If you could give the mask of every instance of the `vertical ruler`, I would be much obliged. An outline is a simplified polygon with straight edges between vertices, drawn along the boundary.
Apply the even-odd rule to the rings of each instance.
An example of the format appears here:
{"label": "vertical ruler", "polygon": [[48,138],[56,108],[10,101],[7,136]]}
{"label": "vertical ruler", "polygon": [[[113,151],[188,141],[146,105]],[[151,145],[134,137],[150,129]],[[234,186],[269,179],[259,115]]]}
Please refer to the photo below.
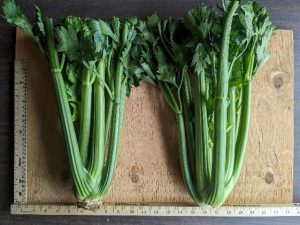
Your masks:
{"label": "vertical ruler", "polygon": [[15,71],[14,94],[14,203],[27,203],[27,148],[26,150],[27,145],[26,124],[27,126],[26,115],[27,108],[26,103],[26,97],[27,95],[26,84],[27,64],[25,60],[15,60]]}

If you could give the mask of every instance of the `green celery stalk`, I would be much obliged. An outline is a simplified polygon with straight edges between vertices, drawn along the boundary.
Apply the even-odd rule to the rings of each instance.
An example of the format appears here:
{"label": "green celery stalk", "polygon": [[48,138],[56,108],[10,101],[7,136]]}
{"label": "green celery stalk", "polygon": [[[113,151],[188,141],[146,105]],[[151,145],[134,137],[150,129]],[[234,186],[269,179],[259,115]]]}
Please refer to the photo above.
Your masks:
{"label": "green celery stalk", "polygon": [[216,98],[215,121],[215,131],[214,150],[213,155],[212,178],[212,192],[209,204],[213,206],[218,206],[224,198],[225,180],[225,172],[226,150],[226,139],[227,105],[228,88],[229,76],[229,64],[228,66],[229,53],[230,35],[233,18],[236,11],[239,5],[239,1],[233,1],[228,12],[227,12],[223,34],[222,45],[221,49],[219,73],[217,79],[217,94]]}
{"label": "green celery stalk", "polygon": [[45,26],[47,37],[47,42],[49,54],[49,58],[53,81],[56,92],[61,119],[62,128],[64,133],[67,150],[69,163],[70,165],[76,196],[79,200],[83,200],[94,188],[94,184],[92,180],[83,165],[80,154],[76,135],[73,123],[65,86],[61,71],[61,67],[58,60],[58,54],[56,49],[55,44],[54,28],[53,19],[49,18],[50,19],[46,19]]}
{"label": "green celery stalk", "polygon": [[[110,98],[108,94],[107,94],[105,98],[106,99],[105,106],[106,106],[105,109],[105,135],[106,139],[105,142],[105,146],[108,143],[110,135],[109,131],[110,131],[112,119],[113,105],[113,99]],[[114,93],[113,74],[114,72],[112,66],[113,68],[113,64],[112,62],[114,58],[114,51],[112,51],[109,55],[107,61],[107,70],[106,72],[107,76],[105,77],[106,81],[110,88],[112,93]]]}
{"label": "green celery stalk", "polygon": [[106,163],[103,170],[103,174],[101,179],[99,188],[91,194],[93,198],[100,199],[104,197],[107,193],[108,189],[112,182],[114,169],[115,169],[119,147],[120,138],[124,111],[127,86],[128,79],[126,75],[125,77],[123,64],[120,58],[122,52],[128,44],[127,39],[129,31],[129,26],[126,22],[123,28],[122,35],[121,52],[120,50],[118,62],[115,72],[114,87],[115,92],[114,93],[114,102],[113,106],[112,119],[113,123],[111,129],[110,141],[109,143]]}
{"label": "green celery stalk", "polygon": [[197,204],[201,205],[203,202],[202,198],[201,193],[198,193],[195,186],[196,186],[193,181],[193,179],[191,175],[191,170],[188,161],[188,156],[186,139],[185,130],[184,118],[182,114],[183,113],[176,113],[177,128],[178,132],[180,152],[180,161],[183,178],[185,184],[191,197]]}
{"label": "green celery stalk", "polygon": [[201,76],[205,76],[203,71],[200,75],[196,75],[195,88],[194,87],[195,91],[194,90],[195,95],[194,99],[195,105],[195,169],[196,173],[197,189],[198,193],[202,193],[205,188],[206,184],[207,184],[204,157],[205,159],[205,151],[207,151],[204,146],[204,142],[205,142],[203,135],[203,115],[202,108],[201,83],[200,79]]}
{"label": "green celery stalk", "polygon": [[106,194],[111,183],[112,183],[113,173],[116,165],[118,149],[119,149],[119,144],[122,125],[122,121],[124,109],[126,93],[126,88],[127,88],[126,84],[127,80],[123,77],[123,67],[121,63],[118,63],[116,71],[116,77],[115,100],[113,110],[112,121],[114,121],[111,128],[111,136],[110,143],[107,156],[107,161],[104,168],[102,177],[98,191],[94,193],[94,197],[99,199],[103,198]]}
{"label": "green celery stalk", "polygon": [[250,126],[251,101],[252,82],[251,77],[253,72],[255,56],[252,52],[247,57],[248,67],[246,77],[246,82],[242,88],[242,100],[241,105],[240,122],[238,134],[236,142],[235,151],[235,158],[233,172],[232,176],[226,187],[226,195],[227,197],[236,184],[241,171],[246,151],[248,137]]}
{"label": "green celery stalk", "polygon": [[[94,96],[93,101],[94,101],[93,106],[94,113],[93,126],[93,134],[91,154],[88,171],[96,182],[96,184],[100,182],[104,164],[105,144],[105,105],[104,86],[99,77],[96,77],[93,87]],[[100,77],[105,78],[105,63],[103,58],[98,65],[98,72]]]}
{"label": "green celery stalk", "polygon": [[85,166],[87,165],[88,156],[89,150],[88,152],[90,136],[91,128],[91,122],[92,100],[92,86],[90,82],[92,74],[90,73],[92,73],[88,68],[84,68],[83,75],[81,83],[81,95],[80,116],[80,122],[79,143],[79,147],[82,160],[82,161]]}
{"label": "green celery stalk", "polygon": [[195,154],[194,128],[193,125],[192,116],[190,115],[190,111],[193,110],[192,101],[193,103],[192,97],[192,93],[189,75],[188,72],[188,68],[189,67],[185,66],[182,73],[183,78],[183,82],[181,90],[181,94],[183,110],[184,121],[186,130],[187,147],[188,151],[188,159],[190,166],[192,177],[195,177],[195,162],[194,158]]}
{"label": "green celery stalk", "polygon": [[225,180],[226,184],[228,183],[232,175],[234,167],[235,155],[235,151],[236,131],[236,90],[235,86],[234,86],[230,88],[229,93],[229,102],[227,119],[229,128],[229,131],[227,132],[226,153],[226,157],[225,176]]}

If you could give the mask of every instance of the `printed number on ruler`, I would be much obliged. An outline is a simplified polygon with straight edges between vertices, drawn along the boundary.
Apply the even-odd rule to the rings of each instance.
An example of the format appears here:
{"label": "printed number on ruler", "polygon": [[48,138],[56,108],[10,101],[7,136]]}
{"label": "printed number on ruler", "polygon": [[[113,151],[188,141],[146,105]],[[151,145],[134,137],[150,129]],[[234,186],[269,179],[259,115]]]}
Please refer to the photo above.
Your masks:
{"label": "printed number on ruler", "polygon": [[25,60],[15,60],[15,71],[14,94],[14,149],[14,203],[27,203],[27,148],[26,150],[27,145],[26,124],[27,124],[26,117],[27,110],[26,101],[27,95],[26,84],[27,68],[27,64]]}

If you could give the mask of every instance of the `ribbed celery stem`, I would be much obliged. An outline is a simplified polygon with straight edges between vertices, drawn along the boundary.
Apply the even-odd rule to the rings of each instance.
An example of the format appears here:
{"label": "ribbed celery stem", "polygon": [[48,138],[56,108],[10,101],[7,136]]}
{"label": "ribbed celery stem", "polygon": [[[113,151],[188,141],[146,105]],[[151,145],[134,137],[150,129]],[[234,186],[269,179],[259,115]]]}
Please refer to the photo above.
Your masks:
{"label": "ribbed celery stem", "polygon": [[117,66],[116,73],[115,82],[116,86],[115,91],[115,98],[113,110],[112,121],[113,121],[111,129],[111,135],[108,147],[107,159],[105,165],[100,183],[99,188],[93,192],[93,198],[101,200],[106,194],[112,182],[113,174],[116,164],[118,152],[120,135],[121,133],[121,127],[124,110],[123,112],[124,108],[126,93],[126,87],[127,79],[124,79],[123,67],[120,61]]}
{"label": "ribbed celery stem", "polygon": [[189,75],[187,70],[187,66],[183,68],[182,74],[183,78],[183,82],[181,90],[181,96],[183,108],[183,115],[184,119],[187,145],[188,153],[188,159],[191,170],[192,177],[195,177],[195,141],[194,130],[191,111],[193,110],[192,101],[192,93],[190,80]]}
{"label": "ribbed celery stem", "polygon": [[87,160],[89,152],[89,150],[88,152],[90,141],[91,125],[91,121],[92,99],[92,86],[90,83],[91,75],[91,71],[87,68],[85,68],[83,72],[81,84],[81,92],[80,113],[80,122],[79,143],[79,147],[82,160],[83,163],[86,167],[87,163]]}
{"label": "ribbed celery stem", "polygon": [[228,108],[227,119],[229,130],[227,133],[226,152],[226,163],[225,176],[225,180],[226,184],[228,183],[232,175],[234,167],[235,155],[235,151],[236,131],[236,89],[234,86],[230,88],[229,93],[229,104]]}
{"label": "ribbed celery stem", "polygon": [[218,75],[217,80],[217,89],[216,100],[215,117],[214,121],[215,125],[214,151],[213,154],[212,181],[212,183],[209,204],[213,206],[217,206],[219,201],[224,198],[225,192],[225,172],[226,150],[226,143],[227,101],[228,92],[229,72],[229,67],[228,63],[229,59],[229,48],[231,28],[234,15],[239,5],[239,1],[233,1],[226,17],[224,29],[223,33],[223,37],[220,58],[220,63]]}
{"label": "ribbed celery stem", "polygon": [[250,123],[251,100],[251,91],[252,83],[250,82],[244,86],[243,89],[242,112],[241,110],[241,125],[239,131],[238,137],[235,150],[236,152],[233,174],[227,186],[226,187],[226,197],[228,196],[236,184],[240,174],[243,163],[246,150],[249,131]]}
{"label": "ribbed celery stem", "polygon": [[188,156],[186,140],[185,129],[184,119],[182,113],[177,112],[176,115],[177,126],[180,151],[180,161],[183,178],[185,184],[191,197],[197,204],[201,205],[203,202],[201,198],[201,193],[197,193],[196,186],[196,185],[193,181],[191,175],[191,169],[188,162]]}
{"label": "ribbed celery stem", "polygon": [[[104,164],[105,144],[105,99],[104,86],[101,82],[101,77],[96,77],[93,87],[93,91],[94,95],[93,100],[93,135],[91,149],[91,156],[89,162],[89,166],[88,170],[94,180],[97,184],[100,182]],[[103,59],[99,64],[97,69],[99,74],[104,81],[105,75],[105,64]]]}
{"label": "ribbed celery stem", "polygon": [[196,149],[195,148],[196,155],[196,168],[197,186],[197,190],[199,193],[203,193],[202,196],[204,201],[206,200],[206,196],[204,194],[204,190],[208,187],[210,182],[211,168],[211,153],[208,145],[209,137],[208,121],[205,95],[206,93],[206,87],[205,72],[203,71],[197,75],[195,85],[195,127]]}
{"label": "ribbed celery stem", "polygon": [[[111,127],[111,123],[113,107],[113,99],[110,98],[109,94],[106,94],[105,97],[105,140],[106,147],[109,141],[110,134],[109,132]],[[113,73],[113,68],[112,68],[114,57],[114,52],[112,49],[112,51],[109,55],[107,60],[107,64],[105,80],[108,85],[109,86],[112,93],[114,93],[114,89],[113,78],[114,80]]]}
{"label": "ribbed celery stem", "polygon": [[226,187],[226,195],[227,197],[236,184],[240,174],[243,163],[246,150],[249,131],[250,125],[251,103],[252,76],[254,64],[255,57],[253,53],[247,57],[248,68],[246,76],[247,82],[243,85],[242,90],[242,100],[241,104],[240,123],[237,136],[235,150],[235,159],[232,177]]}
{"label": "ribbed celery stem", "polygon": [[[112,120],[111,133],[109,141],[108,148],[107,158],[100,183],[99,188],[93,192],[93,198],[102,199],[106,194],[112,182],[114,169],[115,169],[117,158],[122,125],[122,121],[124,110],[125,101],[127,86],[128,79],[124,72],[124,67],[123,62],[119,58],[117,65],[114,76],[114,102]],[[128,43],[129,24],[125,23],[123,28],[122,35],[122,42],[120,48],[119,57],[121,57],[122,52]]]}
{"label": "ribbed celery stem", "polygon": [[71,173],[73,181],[76,197],[80,200],[84,199],[90,193],[94,187],[94,183],[93,183],[83,165],[80,155],[79,148],[75,131],[73,123],[68,99],[65,85],[58,59],[58,56],[55,44],[55,40],[53,19],[46,19],[45,26],[46,33],[47,39],[47,45],[49,53],[50,66],[52,71],[52,76],[57,97],[58,105],[60,113],[62,129],[63,129],[64,136]]}
{"label": "ribbed celery stem", "polygon": [[202,74],[200,76],[200,74],[196,76],[194,95],[195,95],[194,99],[195,105],[195,169],[196,179],[197,189],[198,193],[203,193],[204,188],[207,183],[205,177],[204,151],[205,153],[206,149],[203,148],[203,133],[202,114],[201,103],[202,99],[200,87],[200,77]]}

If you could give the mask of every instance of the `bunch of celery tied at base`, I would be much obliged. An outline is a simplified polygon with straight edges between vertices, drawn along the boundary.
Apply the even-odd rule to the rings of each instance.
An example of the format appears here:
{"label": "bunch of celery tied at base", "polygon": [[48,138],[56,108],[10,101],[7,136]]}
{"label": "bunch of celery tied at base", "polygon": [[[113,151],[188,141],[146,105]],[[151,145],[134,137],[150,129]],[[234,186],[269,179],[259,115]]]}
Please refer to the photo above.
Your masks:
{"label": "bunch of celery tied at base", "polygon": [[266,9],[253,2],[231,1],[223,1],[222,9],[201,4],[197,7],[187,12],[183,18],[179,20],[172,19],[161,20],[155,15],[149,17],[147,21],[139,21],[137,28],[137,39],[131,54],[130,70],[139,77],[158,87],[167,102],[176,115],[180,152],[180,161],[184,181],[190,195],[195,202],[200,205],[220,206],[224,203],[238,181],[245,155],[249,130],[251,106],[252,85],[254,76],[268,60],[269,56],[267,51],[269,42],[274,30]]}
{"label": "bunch of celery tied at base", "polygon": [[130,21],[121,22],[117,17],[107,21],[70,16],[62,20],[55,20],[51,18],[42,18],[40,10],[36,6],[36,17],[34,23],[30,22],[13,0],[5,0],[3,6],[4,18],[10,23],[19,27],[31,37],[49,61],[56,93],[62,128],[64,136],[71,175],[73,182],[74,192],[78,201],[84,206],[89,207],[99,204],[107,192],[112,180],[117,157],[124,111],[125,97],[129,94],[134,78],[130,76],[128,69],[128,58],[135,35],[135,30]]}

